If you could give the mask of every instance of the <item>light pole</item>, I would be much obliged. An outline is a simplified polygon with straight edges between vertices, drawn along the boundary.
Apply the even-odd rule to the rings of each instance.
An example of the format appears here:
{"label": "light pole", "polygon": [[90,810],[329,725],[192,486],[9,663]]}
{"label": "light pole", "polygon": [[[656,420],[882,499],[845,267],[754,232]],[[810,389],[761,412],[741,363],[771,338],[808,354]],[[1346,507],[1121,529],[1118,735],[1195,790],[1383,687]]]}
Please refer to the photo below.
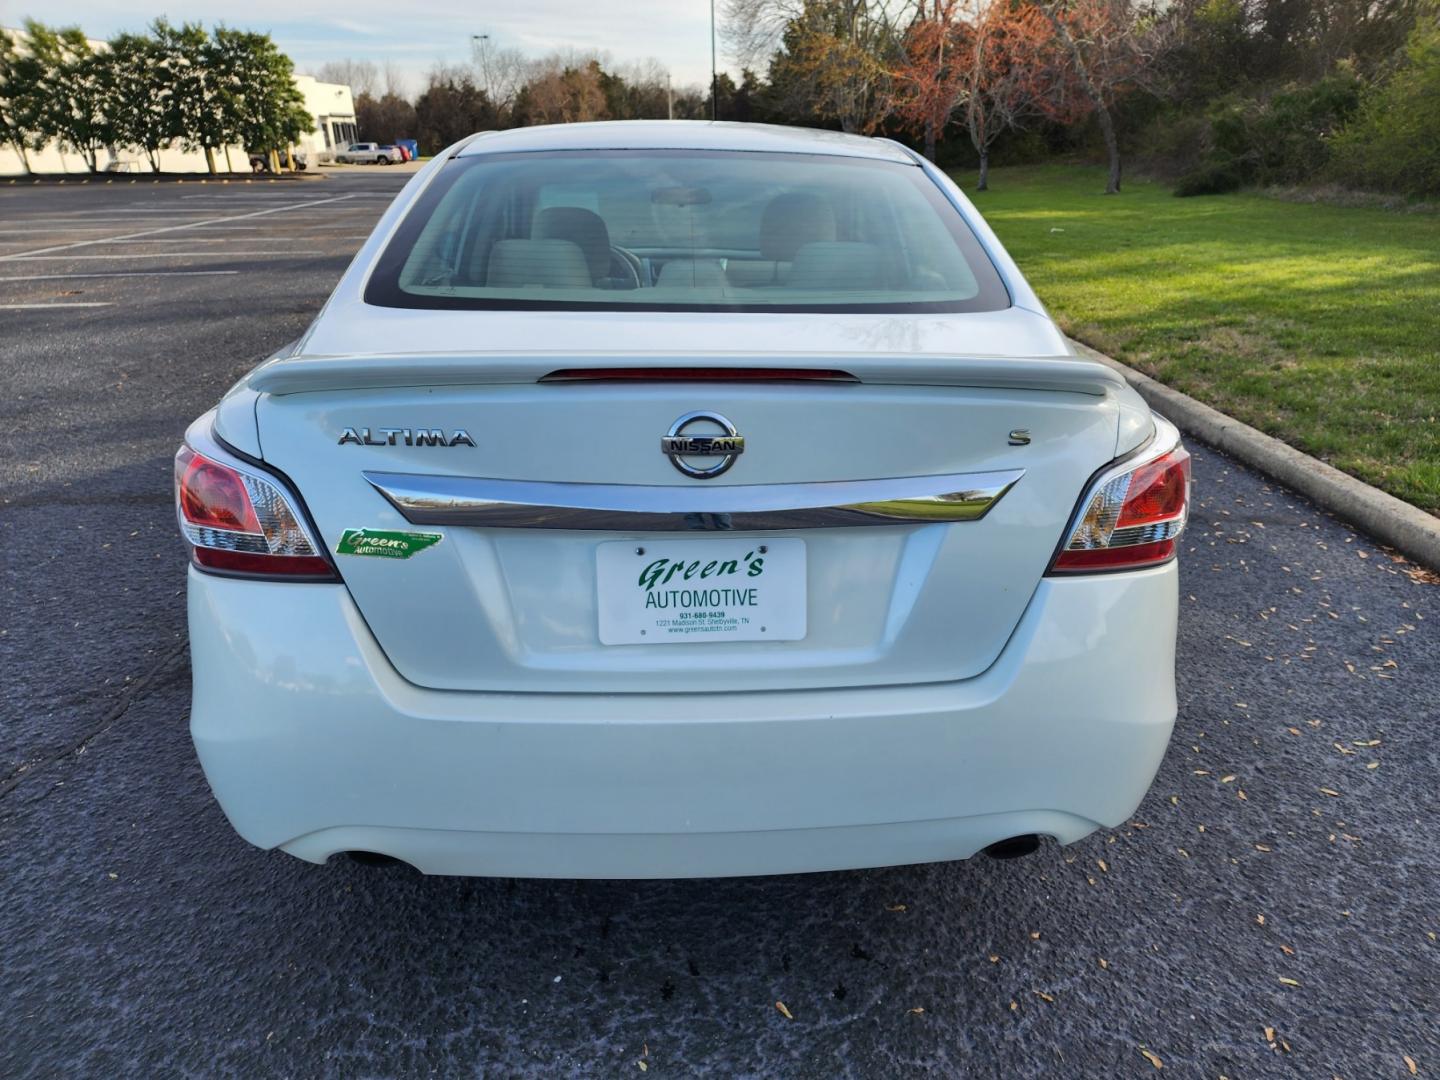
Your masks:
{"label": "light pole", "polygon": [[712,62],[712,121],[718,120],[718,78],[716,60],[716,39],[715,6],[714,0],[710,0],[710,27]]}
{"label": "light pole", "polygon": [[487,34],[471,34],[472,56],[487,94],[491,93],[489,73],[488,44],[491,37]]}

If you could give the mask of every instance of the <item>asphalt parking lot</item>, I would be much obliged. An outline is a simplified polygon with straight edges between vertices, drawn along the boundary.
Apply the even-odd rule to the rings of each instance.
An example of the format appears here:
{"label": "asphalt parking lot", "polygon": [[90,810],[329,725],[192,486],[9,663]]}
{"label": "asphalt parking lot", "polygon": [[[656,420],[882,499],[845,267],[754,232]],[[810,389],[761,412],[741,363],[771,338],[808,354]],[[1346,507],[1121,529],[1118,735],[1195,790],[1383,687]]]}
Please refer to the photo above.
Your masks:
{"label": "asphalt parking lot", "polygon": [[357,1075],[1134,1076],[1379,1078],[1440,1075],[1440,843],[1436,836],[1440,732],[1440,578],[1396,559],[1280,487],[1196,446],[1196,504],[1183,559],[1179,726],[1158,781],[1132,821],[1063,850],[1049,844],[1031,859],[710,882],[584,882],[432,879],[338,862],[322,868],[251,848],[233,834],[210,796],[188,740],[183,556],[171,512],[170,459],[185,426],[253,363],[301,332],[404,176],[354,172],[316,183],[0,187],[0,534],[4,555],[0,616],[0,1076]]}

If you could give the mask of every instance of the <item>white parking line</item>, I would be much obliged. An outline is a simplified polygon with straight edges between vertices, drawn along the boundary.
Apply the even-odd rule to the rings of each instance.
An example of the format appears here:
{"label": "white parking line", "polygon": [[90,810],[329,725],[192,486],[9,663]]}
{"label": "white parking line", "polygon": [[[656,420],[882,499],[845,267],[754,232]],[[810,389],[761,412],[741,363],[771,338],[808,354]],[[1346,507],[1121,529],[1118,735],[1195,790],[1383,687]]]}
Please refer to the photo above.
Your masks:
{"label": "white parking line", "polygon": [[[243,237],[228,238],[224,237],[212,238],[188,236],[184,238],[136,239],[125,241],[115,241],[139,245],[186,243],[193,244],[197,243],[204,244],[224,244],[236,239],[247,240],[253,238]],[[102,244],[109,241],[101,241]]]}
{"label": "white parking line", "polygon": [[76,224],[105,221],[123,222],[132,220],[131,214],[161,214],[173,217],[200,216],[214,208],[198,207],[172,207],[168,208],[140,209],[113,208],[67,212],[42,220],[53,220]]}
{"label": "white parking line", "polygon": [[[94,216],[148,214],[192,215],[205,214],[214,208],[208,207],[181,207],[175,206],[147,207],[114,206],[58,212],[60,216],[75,218]],[[265,203],[247,200],[233,200],[233,205],[265,205]],[[280,200],[267,200],[271,206]]]}
{"label": "white parking line", "polygon": [[29,226],[35,226],[39,231],[47,233],[55,232],[98,231],[116,227],[125,223],[119,219],[112,221],[76,221],[72,219],[17,219],[6,223],[7,234]]}
{"label": "white parking line", "polygon": [[54,303],[0,303],[0,310],[26,310],[60,308],[93,308],[107,306],[113,306],[114,302],[56,302]]}
{"label": "white parking line", "polygon": [[1,256],[0,261],[8,261],[119,240],[126,240],[164,233],[190,229],[197,226],[251,219],[348,199],[350,194],[286,205],[235,215],[143,230],[129,234],[91,240],[84,240]]}
{"label": "white parking line", "polygon": [[238,225],[201,223],[193,227],[200,229],[226,231],[263,231],[266,226],[252,225]]}
{"label": "white parking line", "polygon": [[144,277],[197,276],[229,276],[238,275],[241,271],[233,270],[173,270],[167,271],[80,272],[10,276],[0,277],[0,282],[14,282],[82,278],[121,278]]}
{"label": "white parking line", "polygon": [[[245,197],[238,197],[220,194],[190,195],[183,195],[179,197],[183,200],[211,200],[231,203],[235,205],[261,205],[274,202],[280,199],[291,197],[288,193],[276,193],[272,196],[267,197],[259,193],[253,193]],[[320,200],[324,196],[311,196],[306,199],[311,203]]]}
{"label": "white parking line", "polygon": [[31,256],[7,256],[4,261],[53,261],[86,260],[145,259],[179,257],[249,257],[264,256],[287,257],[283,251],[223,251],[210,250],[204,251],[154,252],[141,252],[98,254],[62,254]]}

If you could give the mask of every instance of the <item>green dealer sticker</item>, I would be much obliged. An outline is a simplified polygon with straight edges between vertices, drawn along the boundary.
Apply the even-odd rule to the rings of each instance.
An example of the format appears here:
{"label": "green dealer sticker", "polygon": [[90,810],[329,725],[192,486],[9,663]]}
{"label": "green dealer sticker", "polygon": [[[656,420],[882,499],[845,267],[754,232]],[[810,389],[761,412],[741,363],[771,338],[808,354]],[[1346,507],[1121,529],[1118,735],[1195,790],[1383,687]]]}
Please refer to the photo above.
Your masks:
{"label": "green dealer sticker", "polygon": [[336,548],[337,554],[404,559],[437,543],[442,539],[443,534],[365,529],[346,529]]}

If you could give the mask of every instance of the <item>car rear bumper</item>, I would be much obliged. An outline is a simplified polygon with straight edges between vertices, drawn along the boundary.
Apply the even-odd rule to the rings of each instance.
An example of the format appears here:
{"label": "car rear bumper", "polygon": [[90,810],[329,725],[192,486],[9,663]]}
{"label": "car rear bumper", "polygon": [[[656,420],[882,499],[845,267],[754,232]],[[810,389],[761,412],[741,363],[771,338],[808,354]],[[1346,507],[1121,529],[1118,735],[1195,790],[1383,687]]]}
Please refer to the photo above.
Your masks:
{"label": "car rear bumper", "polygon": [[960,682],[841,690],[676,694],[475,693],[420,689],[393,671],[343,586],[240,581],[190,571],[189,608],[194,687],[191,731],[209,783],[236,830],[251,843],[319,862],[342,850],[365,850],[397,857],[428,873],[570,877],[682,877],[814,871],[964,858],[993,842],[1030,832],[1069,842],[1127,819],[1148,789],[1167,745],[1175,714],[1176,567],[1172,564],[1143,572],[1043,581],[1001,657],[983,675]]}

